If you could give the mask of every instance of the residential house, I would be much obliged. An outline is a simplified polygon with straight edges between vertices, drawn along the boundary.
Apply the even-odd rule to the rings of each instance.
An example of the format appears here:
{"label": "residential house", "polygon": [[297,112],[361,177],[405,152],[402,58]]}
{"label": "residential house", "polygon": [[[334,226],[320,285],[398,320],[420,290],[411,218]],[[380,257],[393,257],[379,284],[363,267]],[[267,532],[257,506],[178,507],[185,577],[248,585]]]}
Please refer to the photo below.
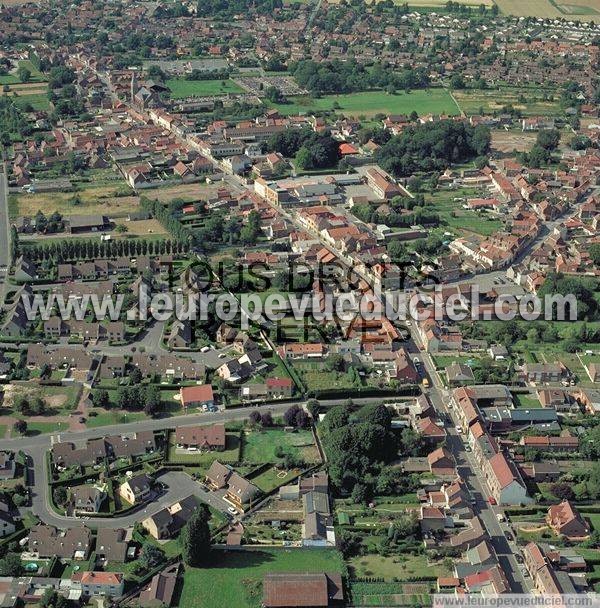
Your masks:
{"label": "residential house", "polygon": [[198,407],[205,410],[213,408],[215,403],[212,385],[208,384],[203,384],[203,385],[184,387],[181,388],[181,401],[184,409]]}
{"label": "residential house", "polygon": [[130,550],[127,531],[121,528],[106,528],[100,527],[97,532],[96,546],[95,551],[96,557],[107,562],[126,563]]}
{"label": "residential house", "polygon": [[142,525],[150,534],[155,539],[160,540],[170,538],[176,535],[190,518],[194,512],[200,508],[200,504],[198,500],[195,496],[189,496],[163,509],[142,521]]}
{"label": "residential house", "polygon": [[549,526],[557,535],[562,536],[571,541],[579,540],[588,537],[590,533],[590,527],[570,501],[564,500],[560,504],[551,506],[548,510],[546,520]]}
{"label": "residential house", "polygon": [[155,575],[150,582],[141,592],[139,596],[140,605],[149,608],[157,608],[170,607],[173,601],[174,596],[180,569],[180,563],[176,563],[170,565],[162,571]]}
{"label": "residential house", "polygon": [[342,579],[338,573],[269,573],[264,576],[263,583],[263,594],[262,607],[267,608],[325,608],[344,605],[344,593]]}
{"label": "residential house", "polygon": [[119,495],[131,505],[136,505],[145,501],[150,496],[153,481],[147,474],[139,474],[132,477],[119,486]]}
{"label": "residential house", "polygon": [[124,591],[125,579],[123,573],[115,572],[79,571],[74,573],[71,577],[72,582],[79,585],[84,596],[88,597],[101,596],[115,598],[121,597]]}
{"label": "residential house", "polygon": [[77,486],[71,489],[71,501],[75,513],[98,513],[103,503],[107,496],[106,492],[102,489],[97,487],[84,485],[85,486]]}
{"label": "residential house", "polygon": [[189,450],[206,451],[221,451],[225,449],[226,443],[225,425],[221,424],[215,424],[210,426],[193,426],[177,427],[175,431],[175,441],[178,448]]}
{"label": "residential house", "polygon": [[55,527],[42,524],[37,524],[30,530],[28,544],[29,552],[43,558],[50,558],[56,556],[60,558],[82,560],[87,559],[90,552],[92,536],[90,529],[84,526],[70,528],[64,531],[59,531]]}
{"label": "residential house", "polygon": [[475,378],[472,369],[466,365],[455,361],[445,368],[446,375],[449,386],[458,386],[466,384],[471,384],[475,382]]}

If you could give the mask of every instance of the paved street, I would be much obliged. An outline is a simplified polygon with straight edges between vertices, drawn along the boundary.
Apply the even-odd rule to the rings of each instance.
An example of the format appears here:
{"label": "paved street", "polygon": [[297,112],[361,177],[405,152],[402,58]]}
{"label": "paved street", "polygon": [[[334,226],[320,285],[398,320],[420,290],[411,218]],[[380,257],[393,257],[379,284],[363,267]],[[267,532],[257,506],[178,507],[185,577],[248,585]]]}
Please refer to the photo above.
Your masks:
{"label": "paved street", "polygon": [[[30,458],[32,511],[43,521],[61,528],[81,525],[82,519],[58,515],[50,506],[46,453],[54,442],[63,441],[77,442],[106,435],[127,433],[146,430],[160,430],[171,427],[198,424],[211,424],[246,419],[253,408],[262,412],[269,411],[275,415],[281,415],[290,405],[299,403],[295,401],[286,401],[279,403],[253,407],[249,406],[212,413],[201,413],[175,417],[171,419],[154,419],[75,432],[65,432],[53,435],[39,435],[32,437],[19,437],[0,441],[0,450],[24,451]],[[99,519],[91,518],[84,521],[92,527],[108,527],[121,526],[126,527],[189,495],[194,494],[211,506],[226,513],[230,505],[224,501],[219,493],[207,493],[185,473],[168,473],[159,477],[158,481],[162,481],[167,486],[164,493],[150,505],[122,518]],[[381,399],[367,398],[353,400],[358,405],[381,402]],[[320,401],[326,407],[344,403],[344,400]]]}
{"label": "paved street", "polygon": [[3,303],[6,293],[6,285],[5,280],[7,275],[7,271],[10,260],[10,236],[8,210],[8,187],[6,169],[4,162],[0,167],[0,304]]}

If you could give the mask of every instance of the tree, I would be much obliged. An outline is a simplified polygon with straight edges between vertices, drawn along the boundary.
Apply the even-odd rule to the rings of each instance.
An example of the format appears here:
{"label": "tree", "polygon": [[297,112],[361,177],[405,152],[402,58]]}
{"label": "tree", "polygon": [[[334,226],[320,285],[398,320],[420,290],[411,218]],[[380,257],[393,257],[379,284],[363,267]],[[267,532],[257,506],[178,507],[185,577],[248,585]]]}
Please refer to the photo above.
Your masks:
{"label": "tree", "polygon": [[28,83],[31,78],[31,72],[28,68],[24,66],[20,66],[17,70],[17,75],[19,79],[22,83]]}
{"label": "tree", "polygon": [[596,266],[600,266],[600,244],[598,243],[593,243],[589,248],[589,253],[591,258],[593,262]]}
{"label": "tree", "polygon": [[556,149],[560,141],[560,132],[556,129],[548,129],[539,131],[537,137],[536,141],[539,146],[548,151],[552,151]]}
{"label": "tree", "polygon": [[296,417],[301,408],[297,405],[293,405],[285,411],[283,416],[283,420],[286,426],[295,426],[296,422]]}
{"label": "tree", "polygon": [[550,490],[553,495],[557,498],[561,500],[572,500],[575,498],[575,494],[571,484],[562,482],[558,482],[560,483],[555,483],[550,486]]}
{"label": "tree", "polygon": [[54,489],[53,496],[54,502],[59,506],[63,506],[67,503],[68,499],[68,494],[66,488],[62,486],[60,486]]}
{"label": "tree", "polygon": [[258,410],[254,410],[250,413],[249,418],[249,420],[250,424],[254,426],[259,424],[261,421],[261,414]]}
{"label": "tree", "polygon": [[462,76],[458,74],[456,74],[451,77],[450,82],[450,86],[452,89],[459,90],[464,89],[466,85]]}
{"label": "tree", "polygon": [[165,554],[163,550],[150,542],[145,542],[142,547],[139,559],[139,563],[147,570],[163,562],[165,558]]}
{"label": "tree", "polygon": [[106,409],[110,408],[110,400],[108,391],[104,389],[99,389],[93,396],[93,402],[95,406]]}
{"label": "tree", "polygon": [[209,515],[206,508],[203,504],[198,510],[194,512],[182,530],[180,538],[183,559],[186,565],[197,567],[207,562],[210,553],[211,539],[209,525]]}
{"label": "tree", "polygon": [[16,577],[21,575],[23,571],[22,563],[21,558],[19,554],[10,552],[6,554],[4,558],[0,559],[0,576]]}
{"label": "tree", "polygon": [[146,387],[144,398],[145,401],[144,406],[144,412],[148,415],[153,416],[160,411],[162,403],[161,402],[160,390],[158,386],[153,384]]}
{"label": "tree", "polygon": [[28,426],[26,421],[22,419],[17,419],[13,425],[13,429],[18,433],[22,435],[23,435],[27,432],[27,428]]}
{"label": "tree", "polygon": [[335,406],[328,411],[322,423],[324,433],[331,433],[335,430],[347,425],[349,420],[349,414],[348,409],[342,405],[340,406]]}
{"label": "tree", "polygon": [[273,418],[271,412],[267,411],[268,412],[263,412],[260,419],[261,425],[262,427],[267,428],[272,427],[274,423]]}

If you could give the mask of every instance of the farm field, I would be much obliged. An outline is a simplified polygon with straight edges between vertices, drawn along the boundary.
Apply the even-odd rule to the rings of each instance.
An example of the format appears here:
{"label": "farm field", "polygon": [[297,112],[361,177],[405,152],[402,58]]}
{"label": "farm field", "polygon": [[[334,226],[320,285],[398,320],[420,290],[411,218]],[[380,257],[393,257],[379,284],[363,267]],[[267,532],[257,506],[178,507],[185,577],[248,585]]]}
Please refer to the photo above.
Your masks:
{"label": "farm field", "polygon": [[[508,87],[493,90],[475,90],[469,89],[453,91],[453,94],[462,111],[469,115],[479,114],[481,109],[488,113],[499,110],[505,106],[510,105],[519,110],[526,116],[535,116],[539,115],[552,116],[560,114],[560,107],[557,101],[543,101],[544,90],[535,89]],[[550,96],[554,91],[548,90],[547,92]]]}
{"label": "farm field", "polygon": [[600,13],[600,9],[596,0],[528,0],[526,3],[519,0],[495,0],[501,12],[515,16],[549,18],[571,18],[582,20],[597,20]]}
{"label": "farm field", "polygon": [[181,608],[196,605],[205,608],[259,608],[262,600],[262,581],[264,574],[272,572],[344,572],[344,566],[341,556],[337,551],[324,549],[297,549],[289,550],[265,549],[257,551],[236,551],[228,552],[213,550],[210,567],[198,568],[186,568],[184,576],[184,585],[178,604]]}
{"label": "farm field", "polygon": [[242,93],[245,91],[231,80],[205,80],[193,81],[180,79],[167,80],[166,84],[171,91],[172,98],[177,99],[192,97],[202,97],[223,95],[229,93]]}
{"label": "farm field", "polygon": [[315,98],[308,96],[294,97],[292,103],[278,104],[268,104],[278,109],[281,114],[288,115],[318,111],[334,111],[342,114],[356,116],[373,116],[378,113],[391,114],[410,114],[413,110],[422,115],[431,113],[438,114],[458,115],[459,111],[450,94],[445,89],[414,90],[409,93],[399,92],[394,96],[382,91],[375,91],[324,96],[320,98]]}

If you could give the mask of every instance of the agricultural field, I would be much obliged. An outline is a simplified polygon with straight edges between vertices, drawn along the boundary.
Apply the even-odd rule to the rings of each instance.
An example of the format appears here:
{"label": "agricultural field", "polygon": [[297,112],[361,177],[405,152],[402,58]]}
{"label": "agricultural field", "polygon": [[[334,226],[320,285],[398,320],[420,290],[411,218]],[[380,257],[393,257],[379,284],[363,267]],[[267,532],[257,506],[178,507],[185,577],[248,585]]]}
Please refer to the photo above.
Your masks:
{"label": "agricultural field", "polygon": [[482,109],[486,114],[501,110],[505,106],[511,105],[522,112],[524,116],[553,116],[560,115],[561,111],[558,101],[546,101],[542,98],[545,92],[552,96],[553,90],[544,91],[537,88],[533,89],[510,87],[503,87],[497,90],[475,90],[471,89],[459,90],[453,92],[454,97],[463,112],[468,115],[480,114]]}
{"label": "agricultural field", "polygon": [[301,113],[307,114],[316,111],[332,111],[349,116],[360,116],[371,117],[377,114],[409,114],[414,110],[421,115],[430,114],[439,114],[458,115],[460,112],[448,91],[444,89],[413,90],[409,93],[399,92],[393,95],[381,91],[375,91],[334,95],[329,95],[318,98],[307,96],[294,97],[290,103],[280,104],[268,104],[278,109],[281,114],[290,115]]}
{"label": "agricultural field", "polygon": [[318,549],[265,549],[250,551],[234,551],[228,552],[215,550],[209,567],[199,568],[186,568],[184,576],[184,585],[178,605],[183,607],[197,605],[206,608],[257,608],[261,605],[262,595],[262,580],[265,573],[280,572],[344,572],[345,568],[341,555],[336,550]]}
{"label": "agricultural field", "polygon": [[166,84],[171,92],[171,97],[175,99],[180,99],[190,97],[204,97],[225,95],[229,93],[244,93],[244,90],[231,80],[202,80],[194,81],[182,79],[167,80]]}
{"label": "agricultural field", "polygon": [[547,18],[559,18],[585,20],[589,21],[593,20],[597,21],[600,14],[600,9],[597,0],[529,0],[525,3],[520,0],[494,0],[503,13],[516,16]]}

